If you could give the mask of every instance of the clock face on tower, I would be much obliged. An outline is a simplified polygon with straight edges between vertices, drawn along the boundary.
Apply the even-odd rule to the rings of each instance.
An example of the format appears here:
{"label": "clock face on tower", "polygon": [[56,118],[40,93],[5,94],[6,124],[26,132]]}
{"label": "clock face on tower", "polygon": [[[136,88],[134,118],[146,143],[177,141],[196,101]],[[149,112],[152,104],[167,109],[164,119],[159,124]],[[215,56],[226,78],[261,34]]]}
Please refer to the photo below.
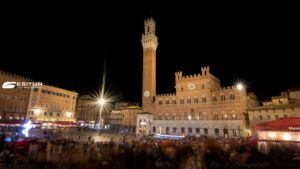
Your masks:
{"label": "clock face on tower", "polygon": [[144,97],[149,97],[150,95],[150,91],[146,90],[144,92]]}
{"label": "clock face on tower", "polygon": [[194,90],[196,86],[195,85],[194,83],[189,83],[188,86],[189,91],[190,90]]}

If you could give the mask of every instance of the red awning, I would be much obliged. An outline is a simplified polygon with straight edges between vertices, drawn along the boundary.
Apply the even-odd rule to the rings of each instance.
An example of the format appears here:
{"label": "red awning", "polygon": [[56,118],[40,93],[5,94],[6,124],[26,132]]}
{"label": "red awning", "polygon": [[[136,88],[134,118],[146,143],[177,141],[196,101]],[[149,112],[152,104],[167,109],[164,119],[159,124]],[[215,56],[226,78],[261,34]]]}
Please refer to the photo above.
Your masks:
{"label": "red awning", "polygon": [[260,131],[283,131],[300,132],[300,117],[291,117],[287,118],[283,118],[276,120],[271,121],[259,124],[254,126],[253,128],[255,132]]}

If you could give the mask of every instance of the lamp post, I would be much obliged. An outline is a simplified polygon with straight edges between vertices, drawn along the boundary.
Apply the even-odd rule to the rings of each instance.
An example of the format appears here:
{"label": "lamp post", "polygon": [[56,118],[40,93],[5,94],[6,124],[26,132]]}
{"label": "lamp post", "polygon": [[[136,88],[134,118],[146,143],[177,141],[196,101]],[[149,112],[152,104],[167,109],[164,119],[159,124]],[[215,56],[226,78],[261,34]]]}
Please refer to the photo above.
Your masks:
{"label": "lamp post", "polygon": [[99,126],[101,129],[102,121],[102,112],[103,106],[106,104],[106,100],[104,98],[100,98],[98,101],[99,107],[100,105],[99,116]]}

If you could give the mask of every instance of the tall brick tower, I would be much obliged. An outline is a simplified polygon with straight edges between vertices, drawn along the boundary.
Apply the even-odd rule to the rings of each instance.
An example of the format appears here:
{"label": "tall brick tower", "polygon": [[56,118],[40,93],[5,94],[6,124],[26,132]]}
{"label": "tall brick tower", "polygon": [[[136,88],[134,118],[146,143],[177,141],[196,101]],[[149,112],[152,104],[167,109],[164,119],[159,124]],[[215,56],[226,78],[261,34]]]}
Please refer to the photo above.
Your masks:
{"label": "tall brick tower", "polygon": [[155,22],[152,17],[144,21],[144,33],[142,36],[142,40],[141,40],[143,48],[143,73],[142,102],[143,109],[146,110],[153,105],[154,98],[156,94],[156,51],[158,44],[157,37],[155,34]]}

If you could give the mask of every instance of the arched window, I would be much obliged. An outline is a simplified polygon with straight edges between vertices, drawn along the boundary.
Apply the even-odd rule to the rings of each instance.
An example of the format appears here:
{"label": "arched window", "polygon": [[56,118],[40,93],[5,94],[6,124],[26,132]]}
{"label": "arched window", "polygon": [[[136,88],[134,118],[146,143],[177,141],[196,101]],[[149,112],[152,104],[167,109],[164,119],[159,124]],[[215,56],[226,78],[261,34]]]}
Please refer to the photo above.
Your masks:
{"label": "arched window", "polygon": [[213,120],[218,120],[218,113],[214,113],[213,116]]}
{"label": "arched window", "polygon": [[188,115],[185,111],[184,116],[184,120],[188,120]]}
{"label": "arched window", "polygon": [[170,117],[168,113],[166,113],[165,118],[166,120],[170,120]]}
{"label": "arched window", "polygon": [[170,132],[170,128],[168,127],[166,127],[166,134],[169,134]]}
{"label": "arched window", "polygon": [[207,120],[207,113],[206,112],[202,112],[202,114],[203,120]]}
{"label": "arched window", "polygon": [[200,120],[199,113],[197,112],[195,112],[195,120]]}
{"label": "arched window", "polygon": [[221,101],[225,101],[225,95],[222,93],[220,97]]}
{"label": "arched window", "polygon": [[159,120],[163,120],[163,115],[161,114],[159,114],[158,117]]}
{"label": "arched window", "polygon": [[167,104],[169,104],[169,100],[168,99],[164,102]]}
{"label": "arched window", "polygon": [[192,120],[192,116],[191,113],[188,113],[187,119],[190,120]]}
{"label": "arched window", "polygon": [[188,98],[187,100],[187,104],[188,102],[190,105],[191,101],[191,98]]}
{"label": "arched window", "polygon": [[198,98],[194,98],[194,103],[198,103]]}
{"label": "arched window", "polygon": [[172,120],[176,120],[176,115],[177,114],[173,113],[171,118]]}
{"label": "arched window", "polygon": [[156,127],[154,126],[152,131],[153,131],[154,134],[156,131]]}
{"label": "arched window", "polygon": [[202,99],[202,103],[206,103],[206,98],[203,94]]}
{"label": "arched window", "polygon": [[212,97],[212,102],[216,102],[217,100],[217,98],[214,94]]}
{"label": "arched window", "polygon": [[228,116],[224,111],[223,114],[223,120],[228,120]]}
{"label": "arched window", "polygon": [[232,120],[237,120],[237,116],[235,112],[233,110],[231,114]]}
{"label": "arched window", "polygon": [[230,100],[234,100],[235,98],[234,94],[232,93],[230,93],[229,98]]}

